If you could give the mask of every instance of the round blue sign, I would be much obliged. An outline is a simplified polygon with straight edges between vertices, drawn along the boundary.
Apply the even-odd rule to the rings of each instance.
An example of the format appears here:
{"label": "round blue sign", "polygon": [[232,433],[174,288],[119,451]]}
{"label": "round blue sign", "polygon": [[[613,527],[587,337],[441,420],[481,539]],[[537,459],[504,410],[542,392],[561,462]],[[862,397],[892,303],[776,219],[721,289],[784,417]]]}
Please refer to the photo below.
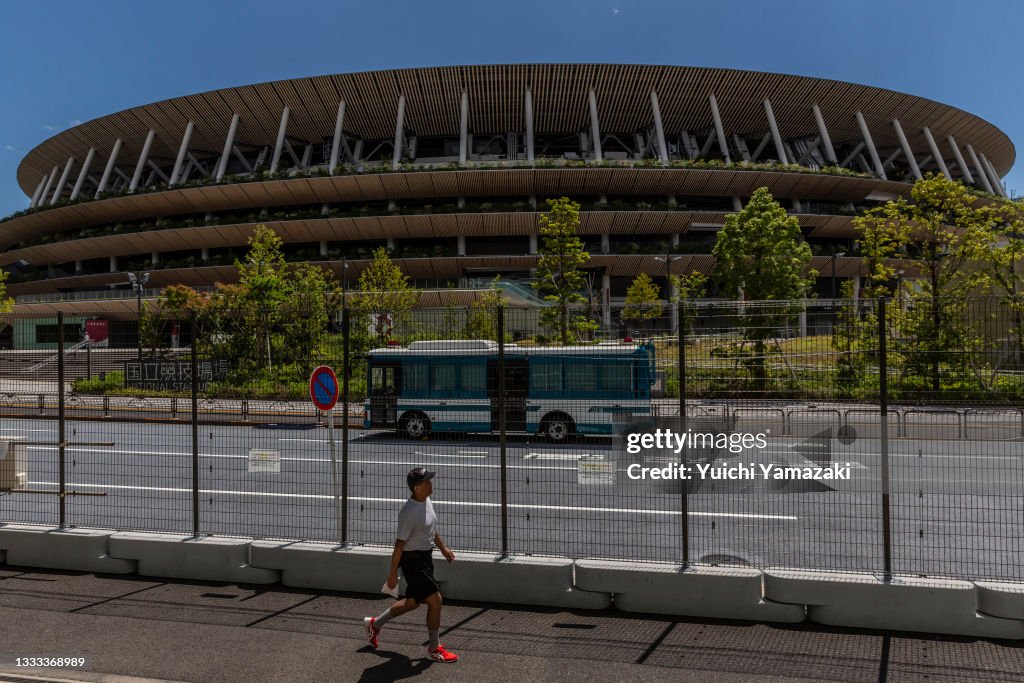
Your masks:
{"label": "round blue sign", "polygon": [[337,378],[333,370],[326,366],[319,366],[312,373],[310,379],[310,396],[314,405],[321,411],[329,411],[335,406],[339,395],[339,386]]}

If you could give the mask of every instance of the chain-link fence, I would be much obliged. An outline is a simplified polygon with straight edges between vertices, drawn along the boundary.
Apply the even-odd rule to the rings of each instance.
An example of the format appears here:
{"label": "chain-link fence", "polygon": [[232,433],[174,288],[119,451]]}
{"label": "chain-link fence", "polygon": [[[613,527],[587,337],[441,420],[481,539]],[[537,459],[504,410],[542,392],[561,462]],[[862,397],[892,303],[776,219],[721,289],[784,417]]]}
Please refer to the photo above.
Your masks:
{"label": "chain-link fence", "polygon": [[[384,545],[392,544],[397,511],[408,495],[404,474],[417,465],[436,471],[433,497],[446,542],[454,548],[504,553],[1024,580],[1024,360],[1020,308],[1010,299],[848,300],[797,302],[686,301],[676,305],[505,307],[483,304],[386,312],[368,307],[263,311],[255,307],[181,314],[86,312],[2,316],[0,328],[0,521]],[[340,396],[329,413],[310,402],[310,373],[328,365],[317,400]]]}

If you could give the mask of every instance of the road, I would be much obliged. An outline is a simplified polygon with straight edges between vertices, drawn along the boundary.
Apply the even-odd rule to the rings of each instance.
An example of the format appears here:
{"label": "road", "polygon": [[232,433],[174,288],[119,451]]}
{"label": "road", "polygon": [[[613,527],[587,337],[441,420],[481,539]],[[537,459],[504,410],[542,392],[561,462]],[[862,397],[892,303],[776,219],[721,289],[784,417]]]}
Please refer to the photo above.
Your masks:
{"label": "road", "polygon": [[[894,572],[984,578],[1024,579],[1024,449],[1021,442],[905,439],[890,440]],[[507,445],[508,548],[511,552],[674,562],[682,557],[682,497],[679,482],[629,481],[610,441],[588,440],[557,446],[519,436]],[[838,490],[792,485],[780,490],[768,484],[705,482],[688,495],[689,559],[697,561],[881,572],[883,563],[880,443],[877,438],[860,438],[848,443],[832,440],[832,460],[850,464],[852,481],[839,483]],[[328,541],[337,539],[329,446],[325,429],[265,429],[237,426],[203,426],[199,444],[200,532],[211,534]],[[397,511],[408,495],[403,476],[411,467],[423,465],[438,470],[434,498],[447,542],[456,549],[496,551],[501,549],[501,458],[496,438],[466,436],[410,442],[385,433],[352,431],[349,444],[349,542],[390,545]],[[72,445],[66,448],[68,489],[102,496],[73,496],[66,499],[68,525],[183,532],[192,531],[191,436],[189,425],[103,422],[68,422],[68,442],[112,442],[114,446]],[[0,521],[57,523],[57,496],[15,493],[0,496]],[[57,446],[29,445],[30,490],[51,491],[57,489]],[[49,420],[8,419],[0,426],[0,436],[21,436],[35,442],[56,441],[57,423]],[[578,484],[578,460],[583,456],[615,462],[617,483],[610,485]],[[758,459],[803,463],[794,450],[802,438],[768,436],[768,447]],[[249,472],[249,449],[279,450],[280,473]]]}

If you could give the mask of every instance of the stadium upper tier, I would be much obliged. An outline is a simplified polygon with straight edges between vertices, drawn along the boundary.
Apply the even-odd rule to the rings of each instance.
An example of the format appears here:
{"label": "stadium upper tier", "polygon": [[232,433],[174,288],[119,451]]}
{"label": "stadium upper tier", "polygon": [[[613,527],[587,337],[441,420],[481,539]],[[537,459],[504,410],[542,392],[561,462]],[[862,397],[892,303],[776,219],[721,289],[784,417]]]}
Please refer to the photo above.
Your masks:
{"label": "stadium upper tier", "polygon": [[[49,138],[25,156],[16,176],[31,205],[0,224],[0,265],[12,269],[11,293],[85,289],[121,281],[124,270],[167,270],[164,277],[198,284],[231,279],[232,261],[257,222],[273,224],[299,259],[327,264],[346,258],[357,272],[375,243],[388,246],[420,279],[458,280],[504,268],[528,270],[537,255],[535,210],[545,197],[567,195],[584,203],[584,233],[595,236],[591,251],[606,275],[624,277],[665,267],[632,257],[617,267],[615,257],[660,253],[707,254],[706,237],[758,187],[767,186],[800,221],[819,256],[849,253],[850,217],[857,210],[908,192],[913,179],[938,172],[996,195],[1006,195],[1000,179],[1014,163],[1015,147],[1004,133],[979,117],[932,100],[873,87],[807,77],[721,69],[630,65],[494,65],[407,69],[312,77],[222,89],[139,106],[83,123]],[[851,278],[857,271],[851,260],[839,266]]]}

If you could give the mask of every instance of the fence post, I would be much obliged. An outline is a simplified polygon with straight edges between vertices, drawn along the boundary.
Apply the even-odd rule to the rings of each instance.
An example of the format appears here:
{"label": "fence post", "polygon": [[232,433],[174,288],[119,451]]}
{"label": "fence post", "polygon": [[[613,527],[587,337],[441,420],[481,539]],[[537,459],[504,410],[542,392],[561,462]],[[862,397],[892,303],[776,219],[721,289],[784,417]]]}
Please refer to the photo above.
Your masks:
{"label": "fence post", "polygon": [[342,377],[342,415],[343,419],[342,430],[342,495],[340,540],[342,544],[347,543],[348,521],[349,465],[349,422],[350,376],[351,369],[350,360],[350,311],[346,306],[342,311],[343,352]]}
{"label": "fence post", "polygon": [[59,481],[58,502],[58,524],[61,529],[66,528],[66,461],[65,444],[66,436],[65,413],[65,391],[64,320],[63,312],[58,311],[57,316],[58,371],[58,477]]}
{"label": "fence post", "polygon": [[[684,302],[681,297],[678,306],[678,355],[679,397],[680,433],[686,433],[686,356],[685,352],[686,336],[686,323]],[[681,497],[680,501],[681,509],[681,531],[682,563],[684,567],[689,565],[689,529],[688,506],[688,479],[680,479]],[[681,452],[681,470],[684,474],[688,471],[686,452],[685,447]]]}
{"label": "fence post", "polygon": [[199,434],[198,417],[198,373],[197,340],[198,333],[197,326],[197,317],[194,313],[191,318],[192,333],[190,358],[191,362],[191,418],[192,458],[192,532],[194,537],[199,537],[199,459],[198,438]]}
{"label": "fence post", "polygon": [[501,497],[501,552],[503,557],[508,557],[508,510],[507,487],[507,443],[506,434],[507,428],[505,402],[505,382],[506,376],[504,351],[505,347],[505,309],[500,303],[496,308],[496,327],[498,346],[498,366],[497,370],[498,378],[497,405],[499,428],[500,475]]}
{"label": "fence post", "polygon": [[882,499],[882,510],[884,557],[884,572],[885,580],[890,580],[892,575],[892,557],[890,503],[889,444],[888,439],[888,406],[887,349],[886,299],[883,297],[878,299],[879,370],[880,420],[881,431],[880,436]]}

